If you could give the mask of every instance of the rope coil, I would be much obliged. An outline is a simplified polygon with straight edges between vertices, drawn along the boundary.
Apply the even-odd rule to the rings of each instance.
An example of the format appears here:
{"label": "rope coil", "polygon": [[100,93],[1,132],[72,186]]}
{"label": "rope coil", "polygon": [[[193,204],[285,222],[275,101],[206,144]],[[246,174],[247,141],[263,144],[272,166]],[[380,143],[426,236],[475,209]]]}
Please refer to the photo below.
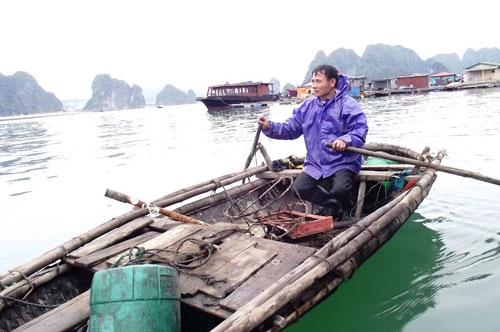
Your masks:
{"label": "rope coil", "polygon": [[[236,229],[228,229],[205,237],[201,239],[193,238],[186,238],[178,244],[175,250],[167,249],[147,249],[135,246],[130,248],[128,252],[119,257],[118,260],[109,268],[132,265],[145,264],[151,263],[168,265],[180,271],[189,275],[195,276],[205,281],[208,286],[218,282],[226,282],[226,279],[218,280],[216,278],[205,273],[196,273],[189,271],[199,267],[207,263],[210,259],[215,251],[221,248],[216,243],[237,231]],[[183,253],[181,250],[186,243],[193,243],[198,246],[198,251],[187,253]],[[162,252],[173,254],[173,260],[159,254]],[[128,261],[121,265],[124,258],[128,258]]]}

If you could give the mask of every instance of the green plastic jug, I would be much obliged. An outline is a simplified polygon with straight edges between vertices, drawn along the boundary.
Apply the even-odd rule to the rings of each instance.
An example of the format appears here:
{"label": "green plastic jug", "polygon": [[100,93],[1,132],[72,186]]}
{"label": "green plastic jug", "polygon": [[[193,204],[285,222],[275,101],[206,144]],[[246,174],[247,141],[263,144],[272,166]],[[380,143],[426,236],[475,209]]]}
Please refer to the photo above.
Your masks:
{"label": "green plastic jug", "polygon": [[177,271],[171,267],[158,265],[136,265],[110,269],[97,272],[93,278],[90,297],[90,317],[89,332],[115,332],[138,331],[158,332],[162,331],[175,332],[180,331],[180,296]]}

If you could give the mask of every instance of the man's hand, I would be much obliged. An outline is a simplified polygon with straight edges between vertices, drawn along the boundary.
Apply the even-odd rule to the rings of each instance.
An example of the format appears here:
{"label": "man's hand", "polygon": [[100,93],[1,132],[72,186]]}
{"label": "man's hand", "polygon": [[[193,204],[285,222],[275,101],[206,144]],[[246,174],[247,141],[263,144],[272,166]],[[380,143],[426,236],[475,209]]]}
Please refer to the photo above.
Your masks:
{"label": "man's hand", "polygon": [[331,151],[333,152],[337,151],[339,152],[343,152],[345,149],[347,145],[346,144],[343,140],[337,139],[332,144]]}
{"label": "man's hand", "polygon": [[262,117],[259,117],[257,121],[259,126],[261,126],[263,130],[268,130],[270,129],[270,125],[268,121],[265,117],[261,116]]}

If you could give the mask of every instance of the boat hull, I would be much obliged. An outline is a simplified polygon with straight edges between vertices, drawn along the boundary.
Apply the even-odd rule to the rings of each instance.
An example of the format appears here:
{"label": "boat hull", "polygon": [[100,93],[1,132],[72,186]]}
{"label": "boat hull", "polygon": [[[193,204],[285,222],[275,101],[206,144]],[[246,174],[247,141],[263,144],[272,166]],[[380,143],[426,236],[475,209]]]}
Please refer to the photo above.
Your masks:
{"label": "boat hull", "polygon": [[256,103],[277,101],[280,96],[271,94],[269,95],[247,96],[243,95],[225,96],[218,96],[200,97],[195,100],[199,101],[204,103],[208,110],[214,110],[229,109],[239,104],[251,104]]}
{"label": "boat hull", "polygon": [[[234,317],[247,318],[264,329],[280,331],[335,291],[340,284],[352,276],[356,269],[396,233],[427,195],[436,177],[434,169],[425,169],[420,172],[418,184],[394,195],[383,203],[377,194],[376,201],[380,204],[368,207],[365,201],[362,218],[356,222],[359,227],[334,222],[333,230],[297,240],[276,241],[270,236],[248,235],[248,221],[255,222],[256,215],[264,216],[284,207],[297,211],[305,206],[290,189],[298,170],[269,171],[266,166],[259,166],[239,172],[225,175],[165,196],[152,203],[162,208],[185,201],[174,212],[211,223],[207,226],[180,223],[168,218],[148,217],[146,209],[137,209],[111,220],[121,223],[86,245],[63,255],[64,265],[70,266],[70,272],[56,274],[54,280],[37,284],[40,291],[52,289],[55,281],[68,280],[82,289],[66,298],[76,297],[62,306],[31,321],[18,330],[26,332],[35,331],[42,326],[51,331],[78,331],[88,318],[88,289],[92,273],[117,265],[126,264],[131,252],[127,249],[139,246],[147,250],[162,250],[153,256],[157,260],[162,252],[166,264],[175,260],[176,253],[184,250],[183,242],[191,246],[200,241],[213,243],[218,249],[210,253],[210,262],[187,272],[182,268],[179,273],[182,298],[182,331],[209,331],[217,326],[216,331],[239,331]],[[34,317],[13,321],[9,313],[25,310],[23,306],[16,303],[9,303],[11,307],[0,311],[0,332],[9,331]],[[371,149],[417,160],[420,153],[398,146],[372,145]],[[370,171],[360,172],[357,180],[377,183],[387,178],[387,172],[372,171],[377,168],[370,164]],[[26,300],[39,303],[40,295],[34,291]],[[203,321],[206,329],[189,326],[197,320]],[[69,279],[68,273],[80,276],[86,272],[85,278],[77,280]],[[22,270],[30,279],[33,272],[21,266],[13,270]],[[233,187],[230,186],[252,176],[253,181]],[[244,216],[245,222],[238,224],[237,215]],[[46,304],[62,303],[48,298]],[[24,283],[28,289],[27,281],[19,277],[18,283]],[[387,169],[396,171],[395,165],[386,165]],[[257,213],[248,216],[248,207]],[[294,287],[292,293],[282,286]],[[53,266],[54,272],[60,271],[59,266]],[[276,299],[286,299],[277,305]],[[243,209],[233,209],[236,205]],[[281,232],[272,235],[281,236]]]}

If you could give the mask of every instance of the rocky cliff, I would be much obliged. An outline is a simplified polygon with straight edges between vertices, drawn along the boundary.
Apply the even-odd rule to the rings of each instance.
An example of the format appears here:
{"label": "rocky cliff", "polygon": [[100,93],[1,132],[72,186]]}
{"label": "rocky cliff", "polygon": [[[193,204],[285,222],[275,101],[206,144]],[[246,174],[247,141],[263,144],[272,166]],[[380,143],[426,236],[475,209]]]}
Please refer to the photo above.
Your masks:
{"label": "rocky cliff", "polygon": [[124,81],[111,78],[111,76],[107,74],[101,74],[96,76],[92,84],[92,96],[85,106],[83,110],[96,110],[103,111],[127,109],[145,108],[146,104],[141,87],[134,85],[131,87]]}
{"label": "rocky cliff", "polygon": [[156,104],[160,106],[161,105],[166,106],[170,105],[191,104],[196,102],[196,96],[193,90],[190,90],[186,93],[178,89],[174,86],[170,84],[167,84],[160,93],[157,94],[156,100]]}
{"label": "rocky cliff", "polygon": [[349,76],[356,76],[357,71],[360,66],[360,58],[353,50],[342,48],[340,48],[332,52],[328,57],[323,51],[319,51],[316,55],[314,59],[311,63],[309,67],[305,77],[304,82],[305,83],[310,79],[311,75],[313,69],[320,65],[325,64],[330,64],[334,66],[339,70]]}
{"label": "rocky cliff", "polygon": [[0,75],[0,116],[4,116],[23,115],[39,113],[61,111],[63,110],[63,105],[53,93],[47,92],[39,86],[37,82],[32,76],[25,72],[18,72],[9,76]]}
{"label": "rocky cliff", "polygon": [[469,67],[479,62],[487,62],[500,63],[500,49],[495,47],[491,48],[483,48],[477,51],[469,48],[464,54],[462,62],[463,68]]}
{"label": "rocky cliff", "polygon": [[303,83],[305,83],[310,79],[313,68],[321,64],[328,64],[332,65],[349,76],[367,76],[368,80],[401,76],[417,73],[424,74],[433,74],[438,72],[447,71],[453,72],[457,74],[462,74],[462,69],[471,66],[478,62],[493,62],[500,63],[500,50],[497,48],[484,48],[477,51],[469,49],[465,52],[462,61],[456,53],[448,54],[439,54],[424,61],[418,55],[415,51],[398,45],[394,46],[382,44],[375,44],[367,46],[361,58],[352,50],[341,48],[337,49],[327,56],[323,51],[319,51],[311,62]]}
{"label": "rocky cliff", "polygon": [[279,80],[277,78],[273,77],[274,78],[271,78],[269,82],[272,83],[273,83],[273,93],[276,94],[280,93],[281,91],[281,84]]}
{"label": "rocky cliff", "polygon": [[430,58],[428,61],[431,60],[438,62],[445,66],[447,68],[446,72],[447,71],[455,73],[460,74],[462,73],[463,66],[462,62],[459,57],[456,53],[452,53],[450,54],[438,54]]}

